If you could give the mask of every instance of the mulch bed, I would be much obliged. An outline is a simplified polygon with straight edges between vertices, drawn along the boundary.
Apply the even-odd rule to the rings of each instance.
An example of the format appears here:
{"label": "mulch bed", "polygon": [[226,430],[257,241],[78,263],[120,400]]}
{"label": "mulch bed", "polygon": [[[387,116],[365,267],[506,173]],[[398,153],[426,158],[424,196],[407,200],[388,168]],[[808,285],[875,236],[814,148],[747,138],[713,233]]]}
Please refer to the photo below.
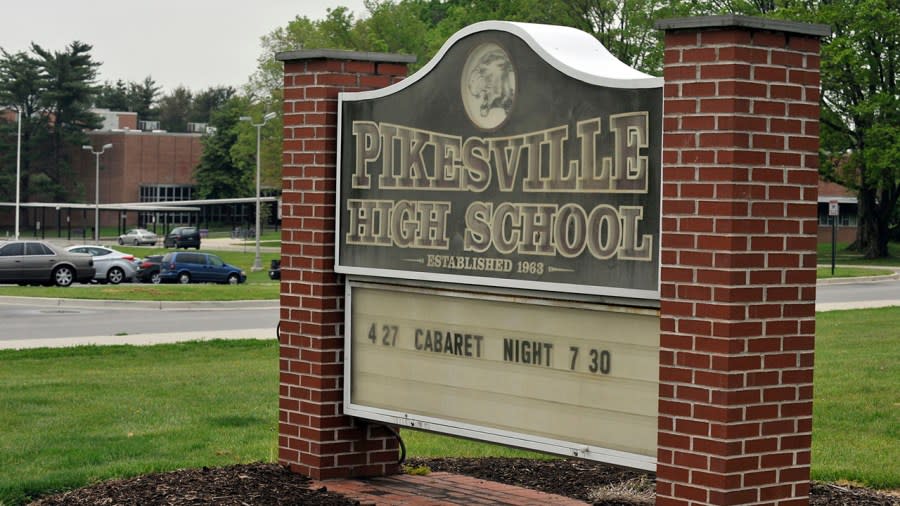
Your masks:
{"label": "mulch bed", "polygon": [[[358,503],[322,489],[309,489],[309,480],[276,464],[259,463],[218,468],[190,469],[104,482],[38,500],[31,504],[37,506],[156,505],[177,506],[200,505],[269,505],[352,506]],[[433,471],[446,471],[567,496],[590,502],[597,487],[651,475],[591,462],[575,460],[555,460],[549,461],[497,458],[455,459],[411,459],[408,464],[414,466],[426,466]],[[900,506],[900,497],[881,494],[868,489],[816,483],[812,487],[810,504],[814,506]],[[606,506],[636,504],[632,502],[604,501],[593,504]]]}
{"label": "mulch bed", "polygon": [[280,465],[259,463],[218,468],[187,469],[167,473],[151,474],[129,479],[104,482],[38,500],[30,504],[44,506],[145,506],[160,505],[173,506],[206,505],[236,506],[251,505],[272,505],[351,506],[358,504],[339,495],[309,488],[309,479],[300,475],[292,473]]}

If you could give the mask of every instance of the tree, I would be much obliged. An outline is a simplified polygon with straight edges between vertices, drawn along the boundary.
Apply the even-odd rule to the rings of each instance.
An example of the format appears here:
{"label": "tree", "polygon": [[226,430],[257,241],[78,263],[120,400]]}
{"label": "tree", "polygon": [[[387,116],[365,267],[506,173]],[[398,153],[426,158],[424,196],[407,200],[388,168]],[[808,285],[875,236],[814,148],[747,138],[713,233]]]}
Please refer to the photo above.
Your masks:
{"label": "tree", "polygon": [[95,107],[107,109],[114,111],[131,111],[128,96],[128,85],[120,79],[113,83],[106,81],[99,87],[97,96],[94,103]]}
{"label": "tree", "polygon": [[[260,161],[261,187],[281,189],[282,149],[281,139],[282,123],[281,117],[277,116],[265,123],[260,132]],[[248,121],[242,121],[239,127],[237,140],[231,148],[230,153],[235,164],[243,169],[244,173],[242,185],[245,190],[245,196],[255,196],[256,179],[257,129]],[[258,124],[269,110],[269,104],[263,103],[256,103],[245,110],[244,116],[252,119],[252,123]]]}
{"label": "tree", "polygon": [[852,247],[862,252],[867,259],[889,256],[888,243],[891,235],[899,230],[897,204],[900,197],[900,91],[897,75],[900,67],[900,1],[891,0],[719,0],[706,7],[724,9],[739,13],[763,15],[782,19],[827,24],[832,30],[832,35],[823,40],[821,55],[820,174],[856,190],[858,197],[858,230],[856,243]]}
{"label": "tree", "polygon": [[867,259],[889,256],[888,244],[892,229],[897,230],[897,203],[900,196],[900,89],[897,76],[900,65],[900,3],[896,0],[786,0],[772,12],[776,17],[827,24],[833,30],[832,35],[823,41],[821,60],[822,107],[820,120],[821,172],[826,176],[856,190],[858,195],[858,232],[855,246]]}
{"label": "tree", "polygon": [[425,3],[409,1],[396,3],[388,1],[365,0],[365,4],[370,14],[368,18],[360,21],[358,31],[365,40],[364,49],[368,51],[412,54],[417,56],[417,61],[409,68],[416,69],[427,63],[430,54],[428,44],[427,37],[430,27],[427,20],[430,19],[428,7]]}
{"label": "tree", "polygon": [[194,95],[188,114],[188,121],[198,123],[209,123],[213,113],[225,104],[236,94],[236,90],[229,86],[221,86],[217,87],[211,87]]}
{"label": "tree", "polygon": [[90,57],[91,45],[75,40],[63,51],[49,51],[36,44],[32,44],[32,50],[38,57],[41,86],[43,90],[40,101],[50,127],[39,132],[45,134],[49,149],[44,149],[45,156],[36,163],[31,174],[34,186],[31,191],[37,191],[52,201],[64,200],[67,196],[67,182],[72,180],[74,174],[70,165],[71,147],[87,142],[86,130],[98,128],[101,124],[100,118],[90,111],[96,91],[95,81],[99,64]]}
{"label": "tree", "polygon": [[182,85],[173,90],[170,94],[164,95],[159,101],[159,116],[160,126],[163,130],[175,132],[183,132],[187,131],[188,116],[193,102],[193,95],[191,91]]}
{"label": "tree", "polygon": [[140,120],[155,120],[159,114],[155,107],[156,101],[161,89],[149,75],[141,82],[125,82],[119,79],[114,83],[107,81],[100,85],[94,106],[115,111],[122,111],[135,112]]}
{"label": "tree", "polygon": [[900,91],[897,74],[900,69],[900,5],[896,0],[832,0],[819,6],[817,18],[832,26],[833,36],[823,48],[822,61],[823,109],[822,118],[824,149],[835,155],[826,158],[825,168],[849,186],[857,189],[859,209],[858,246],[867,258],[888,257],[888,241],[900,190]]}
{"label": "tree", "polygon": [[[31,164],[32,140],[44,123],[38,114],[41,93],[39,64],[35,58],[24,52],[11,54],[0,48],[0,104],[8,105],[22,117],[21,145],[22,149],[21,164],[22,168],[20,186],[23,200],[27,201],[30,194],[28,182]],[[18,123],[0,121],[0,149],[0,190],[5,196],[7,202],[15,199],[15,173],[18,137]]]}
{"label": "tree", "polygon": [[137,113],[139,119],[150,121],[158,120],[159,112],[156,106],[158,97],[163,89],[153,80],[151,76],[147,76],[142,82],[130,82],[128,85],[128,91],[127,95],[129,111]]}
{"label": "tree", "polygon": [[22,158],[21,189],[24,202],[34,198],[53,201],[71,200],[80,190],[70,182],[74,180],[70,160],[73,147],[88,142],[84,130],[100,127],[100,118],[89,111],[96,93],[95,82],[98,64],[90,56],[91,45],[76,41],[61,51],[51,51],[32,43],[29,53],[10,54],[3,50],[0,62],[0,102],[12,104],[23,112]]}
{"label": "tree", "polygon": [[325,20],[312,21],[307,17],[296,17],[285,26],[277,28],[270,33],[261,37],[262,54],[257,58],[258,64],[257,70],[251,77],[245,90],[249,96],[265,98],[270,97],[283,85],[283,66],[275,57],[277,53],[287,51],[321,48],[363,50],[364,39],[356,29],[353,13],[345,7],[339,7],[332,9],[328,8]]}
{"label": "tree", "polygon": [[231,198],[249,196],[246,187],[246,164],[235,163],[232,154],[232,148],[237,141],[241,126],[240,118],[249,106],[245,98],[233,97],[213,114],[209,124],[214,128],[203,139],[203,152],[199,163],[194,172],[194,178],[197,182],[197,195],[199,199]]}

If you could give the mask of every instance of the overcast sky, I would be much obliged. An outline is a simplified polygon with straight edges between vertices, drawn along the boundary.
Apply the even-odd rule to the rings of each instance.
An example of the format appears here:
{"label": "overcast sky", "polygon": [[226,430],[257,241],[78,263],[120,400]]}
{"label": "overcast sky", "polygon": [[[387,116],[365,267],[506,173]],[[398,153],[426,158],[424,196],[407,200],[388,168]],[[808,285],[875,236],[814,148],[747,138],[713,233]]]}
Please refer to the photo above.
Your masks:
{"label": "overcast sky", "polygon": [[32,41],[49,50],[61,51],[75,39],[93,45],[92,57],[101,64],[98,81],[142,81],[148,74],[167,91],[181,85],[195,91],[218,85],[242,86],[256,69],[257,57],[261,54],[260,37],[286,24],[296,16],[306,16],[313,20],[325,18],[327,8],[347,6],[358,18],[368,16],[362,0],[315,1],[311,0],[15,0],[2,2],[3,27],[0,31],[0,47],[11,53],[28,50]]}

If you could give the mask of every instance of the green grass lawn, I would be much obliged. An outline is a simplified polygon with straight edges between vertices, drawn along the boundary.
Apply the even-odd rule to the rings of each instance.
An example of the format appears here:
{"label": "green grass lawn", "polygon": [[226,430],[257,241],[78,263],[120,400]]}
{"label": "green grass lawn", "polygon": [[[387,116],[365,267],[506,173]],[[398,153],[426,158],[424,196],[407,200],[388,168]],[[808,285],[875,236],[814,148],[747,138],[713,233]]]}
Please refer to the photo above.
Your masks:
{"label": "green grass lawn", "polygon": [[0,296],[41,297],[92,300],[166,301],[171,302],[202,301],[271,300],[278,300],[280,287],[278,282],[273,281],[263,282],[248,282],[244,284],[236,285],[200,284],[181,285],[177,284],[162,284],[158,285],[139,283],[126,283],[118,285],[105,285],[75,286],[66,288],[35,286],[0,286]]}
{"label": "green grass lawn", "polygon": [[850,480],[881,488],[900,488],[900,376],[900,308],[886,308],[848,311],[835,311],[817,314],[817,328],[814,384],[813,477],[820,480]]}
{"label": "green grass lawn", "polygon": [[830,266],[828,267],[819,267],[817,270],[817,279],[848,278],[870,276],[883,276],[892,274],[894,271],[890,269],[873,268],[863,267],[852,267],[836,266],[833,274]]}
{"label": "green grass lawn", "polygon": [[35,494],[77,487],[98,480],[192,467],[215,466],[276,459],[278,370],[276,341],[230,341],[211,344],[164,345],[149,347],[89,347],[0,353],[0,426],[4,435],[0,440],[0,502],[16,504]]}
{"label": "green grass lawn", "polygon": [[[835,263],[839,265],[866,265],[876,267],[881,266],[900,267],[900,243],[894,242],[888,244],[890,257],[872,260],[868,260],[862,257],[858,252],[847,250],[848,244],[844,243],[838,243],[835,252]],[[831,242],[818,244],[817,251],[817,264],[831,266],[832,256],[832,251]]]}
{"label": "green grass lawn", "polygon": [[[220,341],[146,347],[122,346],[0,351],[0,490],[0,503],[18,504],[35,495],[77,487],[100,480],[189,467],[215,466],[276,459],[277,432],[278,350],[275,341]],[[880,488],[900,488],[900,388],[900,331],[900,308],[819,313],[817,334],[812,472],[816,480],[848,480]],[[538,456],[532,453],[426,433],[403,430],[409,456]]]}

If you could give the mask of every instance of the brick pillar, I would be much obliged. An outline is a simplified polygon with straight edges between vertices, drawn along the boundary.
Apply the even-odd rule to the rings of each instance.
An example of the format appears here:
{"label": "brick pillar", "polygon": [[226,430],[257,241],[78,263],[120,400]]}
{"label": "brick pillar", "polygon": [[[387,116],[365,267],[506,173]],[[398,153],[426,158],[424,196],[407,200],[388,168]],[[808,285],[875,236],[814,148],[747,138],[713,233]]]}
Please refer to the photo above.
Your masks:
{"label": "brick pillar", "polygon": [[279,418],[279,461],[299,473],[317,479],[386,475],[397,473],[397,440],[380,425],[371,425],[342,414],[344,345],[343,336],[344,308],[344,279],[334,273],[335,212],[337,128],[337,97],[339,92],[362,91],[385,87],[404,78],[414,56],[319,50],[282,53],[277,57],[284,62],[284,141],[283,150],[281,324]]}
{"label": "brick pillar", "polygon": [[815,311],[820,36],[828,35],[827,27],[736,16],[663,20],[657,27],[665,30],[664,107],[659,434],[657,505],[737,504],[808,504],[812,412]]}

